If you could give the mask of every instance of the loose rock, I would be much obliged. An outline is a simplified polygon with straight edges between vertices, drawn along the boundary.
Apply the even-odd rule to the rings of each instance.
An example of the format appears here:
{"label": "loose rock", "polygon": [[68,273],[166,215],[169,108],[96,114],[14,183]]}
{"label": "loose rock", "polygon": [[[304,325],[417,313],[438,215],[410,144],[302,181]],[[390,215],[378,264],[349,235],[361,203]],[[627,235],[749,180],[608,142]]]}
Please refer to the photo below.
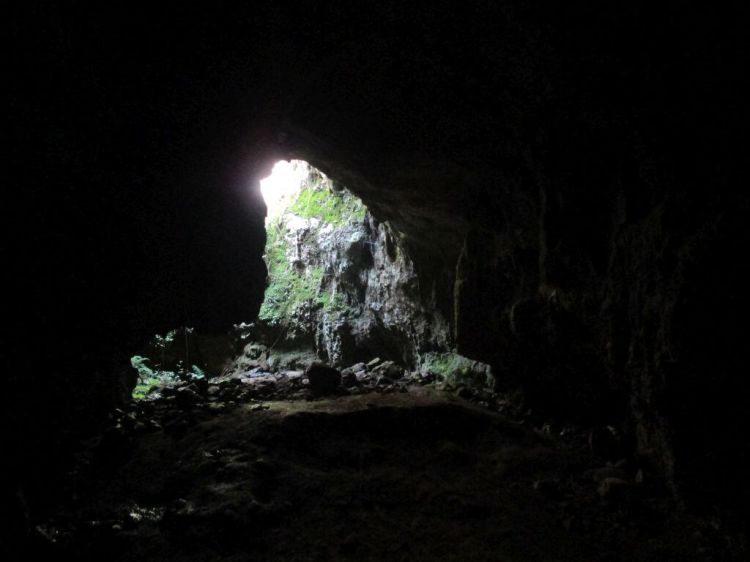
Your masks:
{"label": "loose rock", "polygon": [[349,368],[345,369],[341,372],[342,379],[342,383],[344,387],[351,387],[357,385],[358,379],[355,373]]}
{"label": "loose rock", "polygon": [[341,382],[341,373],[336,369],[321,363],[315,362],[308,367],[305,373],[309,381],[309,385],[312,392],[319,395],[332,394],[336,392]]}
{"label": "loose rock", "polygon": [[201,397],[199,395],[196,391],[189,387],[183,387],[178,389],[176,396],[177,403],[181,408],[186,409],[192,408],[195,405],[201,401]]}

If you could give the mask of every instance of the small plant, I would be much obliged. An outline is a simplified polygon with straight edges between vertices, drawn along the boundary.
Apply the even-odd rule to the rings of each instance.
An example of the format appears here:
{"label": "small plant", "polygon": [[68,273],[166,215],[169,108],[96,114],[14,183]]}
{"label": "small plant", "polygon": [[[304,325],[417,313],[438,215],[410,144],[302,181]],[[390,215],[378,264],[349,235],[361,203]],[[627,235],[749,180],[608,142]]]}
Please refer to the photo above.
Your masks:
{"label": "small plant", "polygon": [[160,362],[159,366],[163,368],[166,362],[166,350],[169,344],[173,342],[176,334],[176,330],[173,330],[162,336],[158,334],[154,336],[153,340],[153,344],[160,352]]}
{"label": "small plant", "polygon": [[[190,381],[205,378],[206,374],[199,366],[190,364],[188,337],[194,332],[194,328],[184,327],[167,332],[164,336],[157,334],[152,338],[149,349],[150,354],[158,355],[160,359],[156,367],[153,367],[153,360],[147,356],[136,355],[131,358],[131,366],[138,372],[138,381],[132,393],[133,398],[137,400],[144,399],[155,385],[173,384],[179,381]],[[185,348],[180,354],[183,358],[177,359],[173,356],[177,350],[170,348],[180,334],[184,335],[184,344]]]}
{"label": "small plant", "polygon": [[176,373],[170,371],[154,370],[149,365],[151,359],[141,356],[135,356],[131,358],[131,365],[138,373],[138,381],[132,393],[132,397],[137,400],[144,399],[154,385],[176,382],[178,380]]}

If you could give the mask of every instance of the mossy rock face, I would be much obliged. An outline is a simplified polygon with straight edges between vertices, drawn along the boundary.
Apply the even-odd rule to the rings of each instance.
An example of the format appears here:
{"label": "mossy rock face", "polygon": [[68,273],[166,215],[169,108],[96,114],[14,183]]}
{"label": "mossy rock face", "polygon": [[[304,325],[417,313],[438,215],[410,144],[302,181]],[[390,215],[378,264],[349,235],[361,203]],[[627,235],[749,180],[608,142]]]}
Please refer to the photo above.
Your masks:
{"label": "mossy rock face", "polygon": [[267,221],[267,235],[264,259],[268,270],[268,283],[257,324],[261,328],[258,339],[270,347],[273,355],[279,349],[313,349],[319,358],[333,364],[353,363],[379,355],[413,368],[416,364],[417,342],[433,349],[447,348],[448,324],[435,313],[429,313],[422,302],[414,266],[398,238],[387,223],[380,223],[372,217],[362,201],[307,164],[296,161],[295,166],[306,166],[309,172],[296,194],[289,198],[286,207],[276,208]]}
{"label": "mossy rock face", "polygon": [[335,283],[329,282],[334,273],[326,270],[319,255],[321,237],[331,237],[349,225],[360,225],[364,222],[367,210],[362,202],[340,186],[335,190],[332,182],[314,168],[310,168],[310,174],[297,195],[280,215],[272,218],[267,227],[267,239],[264,258],[268,269],[268,284],[259,317],[263,321],[273,325],[286,325],[298,323],[305,314],[305,309],[320,310],[329,314],[344,315],[351,312],[344,297],[335,291]]}
{"label": "mossy rock face", "polygon": [[440,376],[446,382],[452,384],[464,384],[476,387],[491,387],[494,383],[491,367],[487,364],[472,360],[456,353],[449,352],[445,353],[429,352],[423,357],[420,370],[425,373],[429,373]]}
{"label": "mossy rock face", "polygon": [[336,188],[332,182],[313,169],[308,181],[289,208],[289,212],[306,219],[319,219],[322,223],[340,227],[350,222],[360,223],[364,221],[367,209],[363,203],[340,185]]}
{"label": "mossy rock face", "polygon": [[356,316],[359,311],[341,289],[335,268],[346,260],[339,257],[353,252],[347,244],[359,240],[354,233],[362,229],[367,211],[365,205],[340,185],[336,185],[317,170],[310,168],[309,173],[300,190],[281,213],[271,218],[267,226],[267,239],[264,258],[268,268],[268,283],[259,318],[274,341],[268,341],[269,345],[283,340],[282,345],[314,344],[316,331],[321,323],[339,323],[344,319]]}

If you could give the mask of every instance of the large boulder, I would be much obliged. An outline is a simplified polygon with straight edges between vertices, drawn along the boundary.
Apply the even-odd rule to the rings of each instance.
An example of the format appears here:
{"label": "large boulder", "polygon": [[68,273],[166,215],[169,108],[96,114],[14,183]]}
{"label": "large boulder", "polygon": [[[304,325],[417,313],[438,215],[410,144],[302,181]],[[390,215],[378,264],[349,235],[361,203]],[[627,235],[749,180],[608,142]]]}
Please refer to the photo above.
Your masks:
{"label": "large boulder", "polygon": [[338,390],[341,382],[341,374],[338,370],[334,368],[319,362],[313,362],[307,369],[305,373],[309,381],[309,386],[313,393],[320,395],[333,394]]}

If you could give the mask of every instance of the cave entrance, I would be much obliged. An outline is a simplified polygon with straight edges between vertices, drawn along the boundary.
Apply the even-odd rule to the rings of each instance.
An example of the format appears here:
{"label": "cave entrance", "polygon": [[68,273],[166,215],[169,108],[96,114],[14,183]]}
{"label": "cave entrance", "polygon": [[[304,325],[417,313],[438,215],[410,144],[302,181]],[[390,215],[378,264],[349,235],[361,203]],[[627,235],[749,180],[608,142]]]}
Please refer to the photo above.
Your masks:
{"label": "cave entrance", "polygon": [[418,274],[403,237],[386,221],[380,221],[370,212],[364,202],[342,185],[308,163],[300,160],[277,162],[270,176],[261,180],[261,192],[267,205],[265,259],[268,275],[264,300],[249,337],[253,343],[247,346],[237,368],[245,372],[302,368],[317,360],[349,369],[352,375],[364,372],[366,365],[379,365],[375,373],[396,379],[408,371],[486,384],[490,367],[452,352],[449,325],[431,302],[424,299]]}
{"label": "cave entrance", "polygon": [[338,363],[361,355],[353,328],[354,321],[362,318],[374,303],[368,294],[369,278],[368,273],[373,263],[373,229],[377,230],[364,202],[304,160],[277,161],[269,176],[260,181],[260,190],[267,207],[264,260],[268,271],[267,286],[253,337],[273,351],[276,362],[287,365],[303,364],[316,358]]}
{"label": "cave entrance", "polygon": [[489,366],[460,356],[452,350],[449,325],[422,290],[431,280],[420,281],[403,236],[371,213],[363,201],[344,186],[303,160],[277,161],[269,176],[260,180],[260,192],[266,205],[264,259],[267,271],[266,288],[257,319],[237,325],[227,334],[207,337],[185,327],[154,337],[143,352],[130,360],[140,379],[133,395],[135,399],[158,397],[159,392],[176,393],[188,403],[211,385],[227,382],[271,383],[291,372],[299,372],[318,360],[358,377],[355,382],[397,380],[411,372],[421,380],[453,380],[482,385],[490,380]]}
{"label": "cave entrance", "polygon": [[373,247],[378,245],[378,226],[372,222],[365,204],[346,189],[303,160],[277,161],[269,176],[260,180],[260,191],[266,206],[266,242],[263,256],[267,270],[267,283],[261,308],[254,322],[240,324],[227,334],[214,337],[196,332],[192,327],[182,327],[153,337],[139,353],[131,358],[131,365],[138,373],[138,381],[132,395],[136,399],[158,395],[159,389],[176,385],[204,384],[206,380],[227,375],[240,376],[253,370],[263,372],[287,368],[301,368],[319,359],[341,365],[342,361],[371,355],[366,348],[378,347],[363,342],[356,325],[371,333],[364,318],[380,308],[377,293],[368,293],[368,286],[378,282],[368,274],[373,264]]}
{"label": "cave entrance", "polygon": [[260,180],[260,191],[267,209],[265,222],[266,226],[283,211],[288,208],[298,195],[303,185],[309,182],[309,177],[311,173],[311,167],[306,162],[299,160],[286,161],[282,160],[275,163],[269,176]]}

